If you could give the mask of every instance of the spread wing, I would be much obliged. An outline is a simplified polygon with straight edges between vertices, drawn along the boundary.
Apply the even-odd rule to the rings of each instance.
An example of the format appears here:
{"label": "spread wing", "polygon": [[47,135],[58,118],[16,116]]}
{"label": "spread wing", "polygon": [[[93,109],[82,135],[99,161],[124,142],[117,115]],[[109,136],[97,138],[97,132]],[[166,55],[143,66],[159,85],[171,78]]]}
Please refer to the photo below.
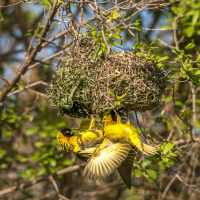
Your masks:
{"label": "spread wing", "polygon": [[86,142],[83,143],[84,149],[77,152],[76,155],[78,158],[84,161],[87,161],[94,153],[97,149],[102,143],[104,139],[105,138],[97,138],[99,139],[95,139],[91,142],[87,142],[87,145]]}
{"label": "spread wing", "polygon": [[113,143],[108,139],[104,137],[104,141],[89,160],[84,170],[83,175],[84,176],[92,180],[96,180],[98,179],[105,178],[111,174],[116,168],[118,168],[127,157],[131,148],[130,144]]}
{"label": "spread wing", "polygon": [[136,158],[137,150],[136,148],[132,149],[131,149],[129,153],[127,158],[125,160],[117,169],[122,179],[128,188],[131,189],[131,180],[133,164]]}

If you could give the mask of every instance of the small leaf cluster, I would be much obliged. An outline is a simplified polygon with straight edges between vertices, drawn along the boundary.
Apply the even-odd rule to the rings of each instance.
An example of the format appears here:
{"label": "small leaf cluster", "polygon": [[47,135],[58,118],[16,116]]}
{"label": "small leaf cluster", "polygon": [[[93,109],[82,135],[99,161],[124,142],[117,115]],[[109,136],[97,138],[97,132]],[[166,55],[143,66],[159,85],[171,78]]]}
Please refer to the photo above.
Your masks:
{"label": "small leaf cluster", "polygon": [[[91,27],[87,24],[86,24],[89,31],[83,34],[84,36],[88,36],[93,38],[96,42],[101,44],[101,49],[100,46],[97,46],[96,51],[95,50],[94,55],[98,53],[100,56],[103,52],[107,53],[107,47],[105,41],[104,41],[101,28],[98,29],[98,30],[92,27]],[[118,44],[122,44],[123,40],[123,37],[121,35],[124,29],[122,27],[118,26],[114,28],[110,32],[108,29],[104,28],[103,30],[107,41],[109,46],[113,46]],[[97,26],[99,25],[95,23],[96,27]]]}
{"label": "small leaf cluster", "polygon": [[[135,177],[137,177],[139,178],[144,176],[146,180],[155,183],[155,184],[158,190],[159,189],[157,184],[156,182],[159,175],[159,171],[160,173],[162,168],[163,169],[170,166],[175,164],[177,155],[177,154],[182,152],[178,151],[173,151],[173,147],[176,145],[171,142],[166,142],[162,145],[160,145],[159,154],[154,155],[145,157],[143,161],[139,163],[140,162],[136,162],[132,165],[135,167],[134,172]],[[153,137],[154,141],[156,140]]]}
{"label": "small leaf cluster", "polygon": [[[142,35],[141,34],[143,30],[140,24],[141,19],[139,20],[138,20],[134,23],[136,27],[137,44],[136,44],[132,46],[132,50],[136,51],[137,53],[135,54],[143,58],[147,61],[155,61],[160,69],[163,65],[162,61],[169,59],[169,57],[167,56],[160,57],[159,55],[155,56],[154,53],[154,49],[159,48],[158,46],[154,46],[154,45],[158,40],[162,38],[163,37],[160,37],[154,40],[149,44],[145,37]],[[144,42],[141,41],[142,37],[144,41]],[[141,53],[144,52],[146,53]]]}
{"label": "small leaf cluster", "polygon": [[112,95],[112,96],[116,98],[115,103],[115,105],[119,108],[121,108],[121,104],[120,99],[124,98],[127,94],[124,94],[120,96],[117,96],[114,94],[115,93],[110,90],[106,92],[108,92],[108,93]]}
{"label": "small leaf cluster", "polygon": [[44,24],[40,24],[40,26],[38,30],[28,30],[26,34],[25,35],[25,36],[32,35],[32,36],[35,35],[36,37],[40,37],[40,35],[45,25]]}
{"label": "small leaf cluster", "polygon": [[[179,63],[181,67],[180,66],[180,71],[179,73],[182,78],[185,79],[189,78],[189,79],[194,85],[199,86],[200,86],[200,70],[192,64],[193,60],[193,56],[190,54],[186,54],[184,50],[178,50],[180,51],[172,50],[172,52],[176,54],[177,57],[174,59]],[[194,47],[195,46],[193,42],[191,43],[190,43],[184,48],[186,49],[190,49]],[[200,61],[200,54],[198,54],[196,61]],[[197,65],[199,65],[198,62]]]}

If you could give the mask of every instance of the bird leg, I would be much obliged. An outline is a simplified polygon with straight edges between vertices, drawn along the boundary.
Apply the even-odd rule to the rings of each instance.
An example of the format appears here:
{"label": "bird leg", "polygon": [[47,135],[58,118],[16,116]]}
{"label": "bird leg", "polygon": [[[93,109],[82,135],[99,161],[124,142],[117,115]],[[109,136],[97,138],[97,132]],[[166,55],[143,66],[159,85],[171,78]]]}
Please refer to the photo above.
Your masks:
{"label": "bird leg", "polygon": [[127,122],[130,123],[130,121],[128,115],[128,111],[126,111],[127,118]]}
{"label": "bird leg", "polygon": [[92,118],[92,117],[88,112],[86,108],[85,110],[85,108],[81,106],[82,108],[91,120]]}
{"label": "bird leg", "polygon": [[[82,108],[91,120],[91,123],[93,122],[93,125],[95,121],[96,123],[97,122],[100,126],[102,129],[102,125],[92,117],[93,116],[89,114],[87,110],[88,109],[86,109],[82,106],[81,105]],[[90,128],[91,126],[92,124],[91,125],[90,123]],[[93,120],[94,120],[94,121],[93,121]]]}
{"label": "bird leg", "polygon": [[120,117],[119,116],[119,115],[115,109],[112,110],[115,112],[116,116]]}

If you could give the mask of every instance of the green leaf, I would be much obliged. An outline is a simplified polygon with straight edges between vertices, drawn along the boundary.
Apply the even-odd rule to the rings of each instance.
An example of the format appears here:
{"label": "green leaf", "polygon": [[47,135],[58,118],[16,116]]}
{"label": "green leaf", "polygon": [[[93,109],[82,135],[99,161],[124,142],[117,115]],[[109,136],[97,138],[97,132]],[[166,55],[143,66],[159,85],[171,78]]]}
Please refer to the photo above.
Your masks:
{"label": "green leaf", "polygon": [[1,169],[5,169],[9,166],[8,165],[7,163],[4,163],[0,164],[0,166]]}
{"label": "green leaf", "polygon": [[170,97],[165,98],[165,102],[167,103],[172,100],[172,96],[168,96]]}
{"label": "green leaf", "polygon": [[138,169],[134,169],[134,173],[135,177],[139,178],[143,176],[143,172],[142,171]]}
{"label": "green leaf", "polygon": [[[173,80],[180,83],[180,80],[175,78],[173,78]],[[172,88],[168,89],[171,90],[171,89]]]}
{"label": "green leaf", "polygon": [[136,29],[137,31],[142,32],[143,31],[142,26],[137,26]]}
{"label": "green leaf", "polygon": [[179,7],[173,6],[172,5],[171,10],[177,15],[178,15],[179,9]]}
{"label": "green leaf", "polygon": [[27,158],[22,156],[22,155],[19,154],[14,157],[21,162],[26,162],[27,160]]}
{"label": "green leaf", "polygon": [[42,147],[44,143],[41,141],[36,141],[35,144],[36,147],[38,148]]}
{"label": "green leaf", "polygon": [[118,100],[123,98],[128,94],[123,94],[125,95],[117,96],[116,99]]}
{"label": "green leaf", "polygon": [[146,158],[142,161],[141,166],[143,168],[145,168],[152,163],[152,162],[151,158],[148,157]]}
{"label": "green leaf", "polygon": [[58,5],[62,4],[63,2],[64,1],[58,0]]}
{"label": "green leaf", "polygon": [[119,74],[118,74],[110,78],[110,80],[114,78],[122,75],[121,73]]}
{"label": "green leaf", "polygon": [[6,151],[4,149],[0,149],[0,158],[2,158],[6,155]]}
{"label": "green leaf", "polygon": [[32,35],[34,35],[35,31],[33,30],[28,30],[26,35],[25,33],[25,36]]}
{"label": "green leaf", "polygon": [[99,11],[103,14],[104,14],[106,13],[102,10]]}
{"label": "green leaf", "polygon": [[46,169],[47,168],[43,167],[41,168],[40,168],[37,174],[37,176],[41,176],[45,174],[46,173]]}
{"label": "green leaf", "polygon": [[187,75],[185,73],[181,72],[179,72],[179,73],[182,78],[187,78]]}
{"label": "green leaf", "polygon": [[110,90],[106,92],[108,92],[108,93],[115,97],[115,94]]}
{"label": "green leaf", "polygon": [[125,29],[119,26],[118,26],[113,29],[115,32],[115,34],[120,35],[123,31]]}
{"label": "green leaf", "polygon": [[200,55],[199,53],[196,60],[199,61],[200,61]]}
{"label": "green leaf", "polygon": [[197,82],[199,81],[200,77],[200,70],[198,70],[195,74],[192,79]]}
{"label": "green leaf", "polygon": [[[148,44],[148,42],[146,38],[142,35],[141,36],[146,43]],[[145,44],[144,44],[145,46],[147,45]]]}
{"label": "green leaf", "polygon": [[162,38],[164,37],[160,37],[154,40],[150,43],[150,47],[152,45],[157,41]]}
{"label": "green leaf", "polygon": [[166,154],[176,145],[172,143],[168,143],[164,146],[163,153],[164,154]]}
{"label": "green leaf", "polygon": [[92,57],[93,60],[95,60],[100,50],[101,45],[99,44],[98,44]]}
{"label": "green leaf", "polygon": [[158,62],[162,62],[161,61],[169,59],[169,57],[167,56],[163,57],[162,57],[158,59]]}
{"label": "green leaf", "polygon": [[113,10],[115,11],[111,11],[111,18],[114,19],[118,18],[119,14],[120,14],[118,10]]}
{"label": "green leaf", "polygon": [[200,12],[199,10],[194,10],[193,12],[193,16],[191,25],[193,26],[196,25],[197,22],[199,18]]}
{"label": "green leaf", "polygon": [[62,163],[64,166],[70,166],[72,164],[72,160],[67,160]]}
{"label": "green leaf", "polygon": [[38,132],[39,128],[38,126],[33,126],[35,127],[31,127],[27,129],[26,134],[30,136],[31,135],[33,135],[37,130]]}
{"label": "green leaf", "polygon": [[184,47],[186,48],[184,49],[191,49],[195,47],[195,44],[194,43],[190,43]]}
{"label": "green leaf", "polygon": [[118,107],[122,106],[121,105],[121,102],[119,101],[115,101],[115,105]]}
{"label": "green leaf", "polygon": [[195,30],[194,26],[188,26],[190,27],[186,28],[184,32],[186,33],[187,37],[192,37],[195,31]]}
{"label": "green leaf", "polygon": [[121,38],[120,37],[120,35],[113,34],[113,38],[114,37],[117,39]]}
{"label": "green leaf", "polygon": [[179,52],[175,51],[177,50],[173,50],[171,51],[177,55],[179,55]]}
{"label": "green leaf", "polygon": [[105,21],[108,23],[113,20],[110,18]]}
{"label": "green leaf", "polygon": [[44,0],[44,2],[48,8],[49,7],[52,6],[51,2],[48,0]]}
{"label": "green leaf", "polygon": [[4,18],[2,13],[0,13],[0,22],[4,20]]}
{"label": "green leaf", "polygon": [[52,167],[55,167],[57,163],[55,159],[50,158],[49,161]]}
{"label": "green leaf", "polygon": [[143,54],[139,52],[138,52],[135,54],[145,59],[146,61],[146,56]]}
{"label": "green leaf", "polygon": [[29,121],[33,121],[34,117],[33,115],[24,115],[26,116],[24,117],[29,119]]}
{"label": "green leaf", "polygon": [[156,161],[160,159],[160,156],[156,154],[157,155],[155,155],[152,157],[153,161]]}
{"label": "green leaf", "polygon": [[154,181],[157,179],[157,175],[156,171],[151,169],[147,169],[146,171],[149,175]]}
{"label": "green leaf", "polygon": [[18,86],[19,90],[20,89],[24,88],[24,85],[20,84]]}
{"label": "green leaf", "polygon": [[136,35],[137,39],[137,44],[138,46],[141,42],[140,32],[138,30]]}

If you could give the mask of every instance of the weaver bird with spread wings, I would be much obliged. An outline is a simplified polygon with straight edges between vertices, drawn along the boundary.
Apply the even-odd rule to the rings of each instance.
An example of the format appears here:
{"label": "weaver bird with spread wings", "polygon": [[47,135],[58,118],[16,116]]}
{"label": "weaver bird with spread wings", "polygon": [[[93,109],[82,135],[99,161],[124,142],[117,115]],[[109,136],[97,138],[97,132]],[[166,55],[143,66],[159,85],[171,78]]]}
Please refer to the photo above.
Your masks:
{"label": "weaver bird with spread wings", "polygon": [[[89,160],[84,170],[83,175],[88,178],[94,180],[104,178],[109,175],[125,161],[125,164],[120,172],[121,178],[123,175],[123,179],[127,186],[130,186],[132,167],[136,154],[136,149],[139,149],[142,153],[146,154],[150,154],[154,155],[157,151],[157,149],[146,144],[142,143],[139,135],[134,127],[128,122],[122,125],[120,116],[117,117],[117,122],[113,120],[111,114],[108,114],[103,117],[103,122],[104,126],[103,129],[103,133],[104,139],[102,143],[96,150]],[[132,157],[129,158],[129,152],[132,152]]]}

